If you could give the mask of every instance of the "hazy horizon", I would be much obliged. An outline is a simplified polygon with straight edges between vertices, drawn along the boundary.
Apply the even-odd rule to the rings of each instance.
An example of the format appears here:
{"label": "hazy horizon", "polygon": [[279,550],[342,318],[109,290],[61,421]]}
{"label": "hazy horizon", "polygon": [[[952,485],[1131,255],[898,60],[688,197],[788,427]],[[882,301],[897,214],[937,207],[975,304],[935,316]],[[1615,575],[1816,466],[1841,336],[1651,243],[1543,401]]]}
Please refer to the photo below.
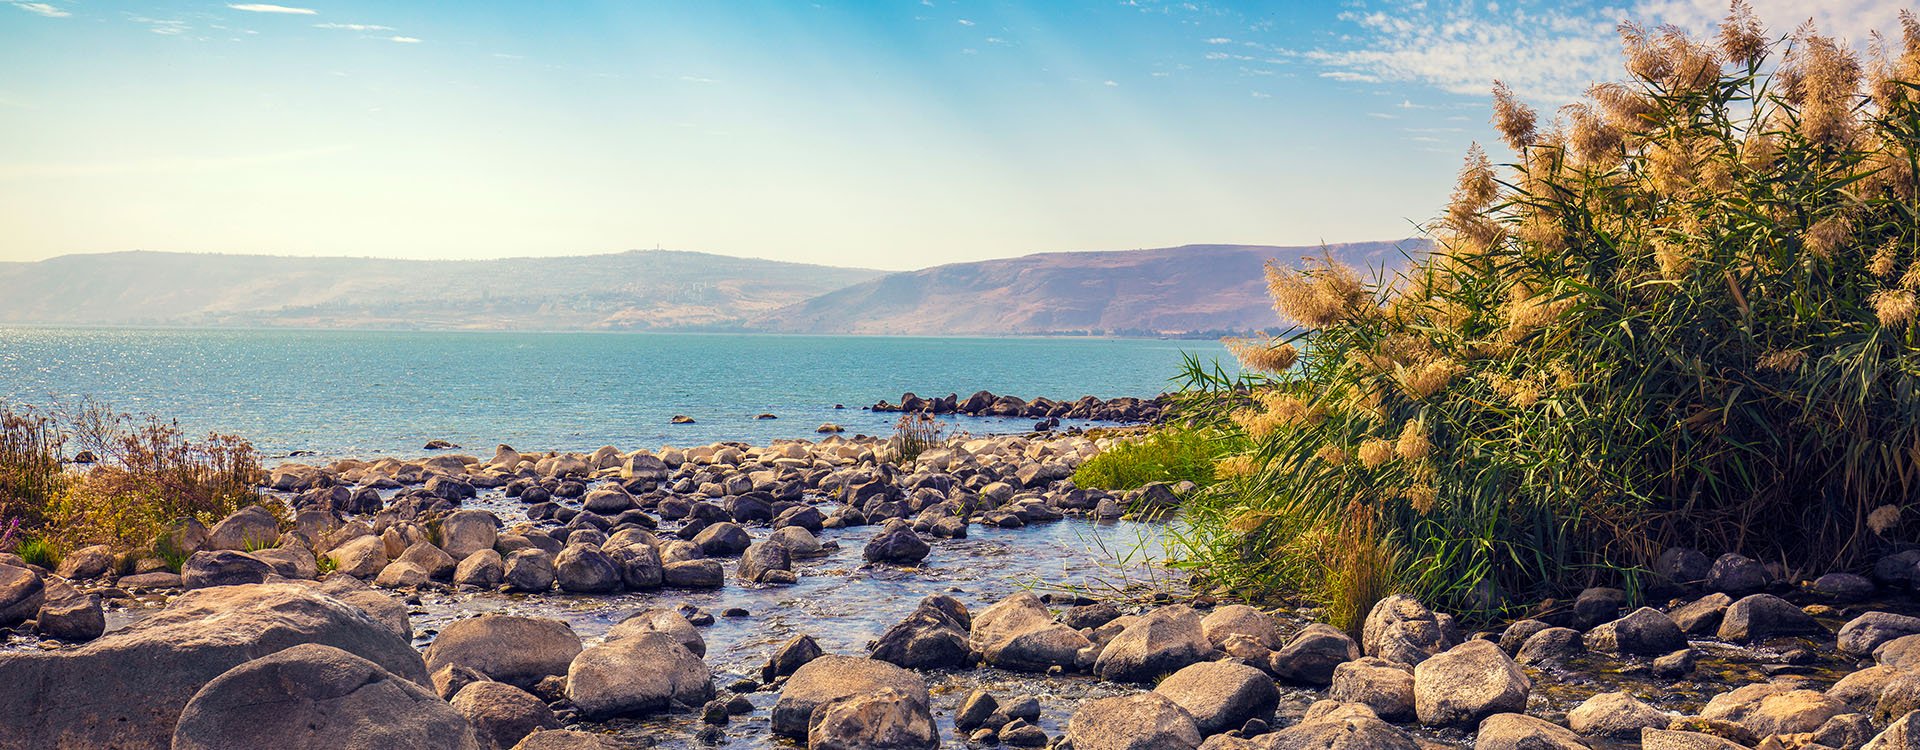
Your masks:
{"label": "hazy horizon", "polygon": [[[1706,31],[1726,12],[1724,0],[1439,3],[1393,0],[1338,4],[1084,0],[1074,2],[710,3],[406,6],[358,1],[263,3],[10,0],[0,4],[0,165],[0,262],[117,251],[446,259],[567,256],[656,247],[792,262],[893,270],[1045,252],[1178,246],[1202,240],[1255,245],[1307,245],[1406,237],[1441,208],[1469,142],[1491,143],[1484,91],[1499,77],[1544,112],[1575,97],[1586,81],[1618,77],[1615,25],[1624,18]],[[1868,29],[1891,27],[1900,1],[1759,0],[1758,13],[1781,30],[1809,17],[1860,46]]]}

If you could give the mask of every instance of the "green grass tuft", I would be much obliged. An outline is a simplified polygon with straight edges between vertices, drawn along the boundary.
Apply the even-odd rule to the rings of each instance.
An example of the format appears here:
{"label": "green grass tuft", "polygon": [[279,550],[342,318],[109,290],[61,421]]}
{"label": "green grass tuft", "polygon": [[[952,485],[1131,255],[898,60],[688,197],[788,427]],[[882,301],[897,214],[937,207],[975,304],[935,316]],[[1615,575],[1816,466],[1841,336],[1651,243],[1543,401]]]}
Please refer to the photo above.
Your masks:
{"label": "green grass tuft", "polygon": [[1240,441],[1216,432],[1193,429],[1171,427],[1153,431],[1143,438],[1118,444],[1082,464],[1072,477],[1076,485],[1084,488],[1116,491],[1134,489],[1152,482],[1176,483],[1185,480],[1204,487],[1215,482],[1215,461],[1241,447]]}

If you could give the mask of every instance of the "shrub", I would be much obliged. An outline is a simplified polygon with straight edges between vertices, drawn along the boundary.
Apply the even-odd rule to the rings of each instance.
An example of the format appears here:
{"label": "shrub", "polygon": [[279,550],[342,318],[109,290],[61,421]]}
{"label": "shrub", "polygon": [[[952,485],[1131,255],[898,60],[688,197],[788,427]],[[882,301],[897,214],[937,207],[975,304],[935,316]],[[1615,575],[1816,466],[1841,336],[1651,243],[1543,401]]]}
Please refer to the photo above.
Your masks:
{"label": "shrub", "polygon": [[1278,310],[1299,326],[1285,337],[1241,344],[1242,361],[1299,363],[1240,390],[1193,366],[1188,371],[1205,407],[1249,439],[1241,476],[1189,505],[1188,562],[1218,583],[1256,593],[1290,588],[1331,594],[1325,582],[1354,579],[1359,558],[1328,554],[1330,537],[1360,529],[1391,554],[1395,586],[1468,613],[1634,575],[1665,547],[1680,544],[1783,558],[1817,571],[1854,566],[1913,524],[1907,509],[1920,481],[1920,331],[1915,325],[1920,287],[1920,22],[1905,12],[1899,48],[1863,67],[1846,48],[1808,27],[1771,43],[1743,3],[1736,2],[1717,45],[1623,25],[1628,81],[1600,85],[1550,127],[1496,83],[1494,123],[1517,158],[1503,177],[1476,145],[1445,215],[1430,226],[1437,248],[1395,279],[1370,281],[1328,260],[1300,273],[1269,266],[1267,279]]}
{"label": "shrub", "polygon": [[898,463],[905,464],[914,461],[920,454],[941,444],[944,425],[930,414],[923,412],[915,412],[902,415],[896,423],[896,432],[890,439],[888,443]]}
{"label": "shrub", "polygon": [[57,568],[62,555],[53,543],[43,539],[33,538],[26,538],[19,542],[14,552],[26,562],[50,570]]}
{"label": "shrub", "polygon": [[30,409],[19,409],[0,403],[0,519],[10,519],[16,532],[19,524],[36,525],[44,520],[40,513],[64,490],[66,477],[61,463],[63,439],[53,419]]}
{"label": "shrub", "polygon": [[1074,484],[1081,487],[1114,490],[1134,489],[1150,482],[1177,482],[1185,480],[1204,486],[1214,482],[1216,461],[1232,449],[1231,437],[1208,431],[1183,427],[1170,427],[1156,430],[1141,438],[1120,442],[1082,464],[1073,475]]}

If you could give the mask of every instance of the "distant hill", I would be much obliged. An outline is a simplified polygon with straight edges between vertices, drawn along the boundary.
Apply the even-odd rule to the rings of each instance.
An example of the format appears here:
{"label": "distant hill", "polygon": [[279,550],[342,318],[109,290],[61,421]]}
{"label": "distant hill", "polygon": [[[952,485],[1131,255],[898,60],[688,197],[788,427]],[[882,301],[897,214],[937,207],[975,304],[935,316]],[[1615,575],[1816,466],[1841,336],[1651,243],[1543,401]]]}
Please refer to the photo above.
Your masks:
{"label": "distant hill", "polygon": [[[1150,250],[1052,253],[948,265],[887,275],[788,306],[751,321],[753,328],[789,332],[913,335],[1028,334],[1167,335],[1250,331],[1281,326],[1264,286],[1263,266],[1269,259],[1297,267],[1304,257],[1321,255],[1323,248],[1237,245],[1190,245]],[[1330,244],[1323,249],[1337,260],[1358,268],[1401,268],[1409,253],[1425,252],[1425,240]]]}
{"label": "distant hill", "polygon": [[587,256],[461,261],[429,261],[130,252],[64,256],[33,263],[0,263],[0,323],[187,326],[285,326],[342,328],[561,330],[736,330],[747,320],[831,291],[879,277],[883,272],[673,251],[649,250]]}

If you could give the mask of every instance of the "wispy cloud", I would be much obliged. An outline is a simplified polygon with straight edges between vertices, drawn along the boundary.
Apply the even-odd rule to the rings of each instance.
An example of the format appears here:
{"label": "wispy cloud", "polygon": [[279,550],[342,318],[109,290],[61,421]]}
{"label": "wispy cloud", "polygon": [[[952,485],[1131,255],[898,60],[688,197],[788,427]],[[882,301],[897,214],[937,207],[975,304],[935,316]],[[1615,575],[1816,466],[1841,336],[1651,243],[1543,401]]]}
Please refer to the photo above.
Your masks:
{"label": "wispy cloud", "polygon": [[183,21],[172,19],[159,19],[141,16],[129,16],[130,21],[147,26],[152,33],[169,36],[175,36],[183,34],[192,28]]}
{"label": "wispy cloud", "polygon": [[967,19],[959,19],[957,24],[964,26],[974,26],[975,22],[971,20]]}
{"label": "wispy cloud", "polygon": [[423,40],[419,38],[407,36],[397,36],[384,37],[386,40],[397,43],[410,44],[417,44],[422,42]]}
{"label": "wispy cloud", "polygon": [[1379,83],[1382,79],[1376,75],[1348,70],[1332,70],[1320,72],[1319,77],[1344,82],[1373,83]]}
{"label": "wispy cloud", "polygon": [[1215,37],[1205,40],[1207,44],[1214,45],[1223,45],[1232,43],[1231,38],[1221,37]]}
{"label": "wispy cloud", "polygon": [[343,23],[320,23],[312,24],[314,28],[324,29],[358,31],[391,31],[395,29],[389,26],[373,24]]}
{"label": "wispy cloud", "polygon": [[1103,83],[1104,86],[1109,87],[1117,87],[1121,85],[1115,80],[1105,80]]}
{"label": "wispy cloud", "polygon": [[71,13],[49,4],[37,2],[11,2],[14,7],[49,18],[62,18],[71,16]]}
{"label": "wispy cloud", "polygon": [[225,6],[230,9],[248,12],[306,15],[316,15],[317,11],[313,9],[262,3],[245,3],[241,4],[229,4]]}
{"label": "wispy cloud", "polygon": [[712,78],[694,75],[681,75],[678,79],[684,82],[707,84],[717,82],[717,80]]}

